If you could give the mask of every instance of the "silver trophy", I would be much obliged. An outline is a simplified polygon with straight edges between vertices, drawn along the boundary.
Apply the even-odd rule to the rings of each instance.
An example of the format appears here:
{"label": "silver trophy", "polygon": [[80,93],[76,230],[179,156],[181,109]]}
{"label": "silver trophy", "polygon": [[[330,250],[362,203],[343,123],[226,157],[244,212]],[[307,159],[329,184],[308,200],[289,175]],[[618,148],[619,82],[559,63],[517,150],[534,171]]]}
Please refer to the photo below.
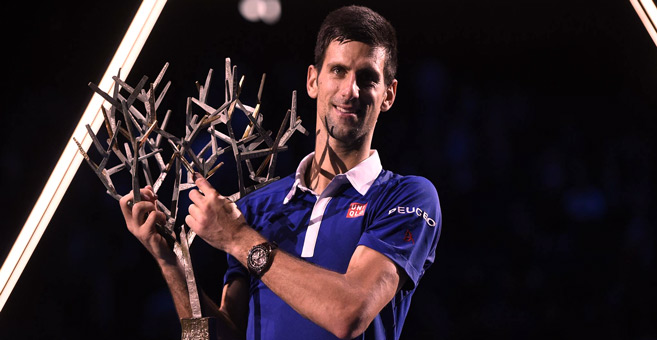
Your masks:
{"label": "silver trophy", "polygon": [[[308,135],[297,114],[296,91],[292,91],[292,102],[276,135],[264,129],[262,125],[261,99],[265,78],[263,73],[255,106],[246,105],[240,99],[244,78],[236,79],[236,68],[227,57],[225,64],[225,99],[223,104],[216,108],[209,105],[207,101],[213,70],[209,70],[204,86],[197,82],[198,98],[187,98],[185,132],[182,138],[166,131],[172,112],[168,109],[161,121],[157,114],[159,107],[170,86],[170,81],[156,94],[169,64],[165,65],[155,80],[147,86],[148,79],[145,75],[134,88],[121,80],[118,75],[114,77],[115,85],[110,95],[91,82],[89,86],[109,103],[109,108],[102,107],[108,138],[103,144],[90,127],[86,126],[97,152],[103,158],[96,164],[77,142],[80,151],[89,165],[113,198],[119,200],[124,196],[117,192],[112,177],[118,174],[129,174],[134,199],[133,204],[140,201],[140,183],[151,185],[156,195],[165,182],[173,182],[169,206],[157,199],[155,204],[167,217],[166,225],[157,225],[158,232],[165,238],[183,266],[188,288],[192,319],[182,319],[182,339],[214,339],[214,319],[203,316],[189,249],[196,234],[182,225],[176,227],[176,221],[180,192],[195,187],[193,175],[196,171],[206,178],[211,177],[224,163],[219,160],[224,153],[232,153],[235,162],[239,191],[228,197],[233,201],[278,179],[274,174],[278,153],[287,149],[286,144],[295,131]],[[238,135],[233,123],[240,111],[246,118],[242,133]],[[199,141],[205,145],[194,150]]]}

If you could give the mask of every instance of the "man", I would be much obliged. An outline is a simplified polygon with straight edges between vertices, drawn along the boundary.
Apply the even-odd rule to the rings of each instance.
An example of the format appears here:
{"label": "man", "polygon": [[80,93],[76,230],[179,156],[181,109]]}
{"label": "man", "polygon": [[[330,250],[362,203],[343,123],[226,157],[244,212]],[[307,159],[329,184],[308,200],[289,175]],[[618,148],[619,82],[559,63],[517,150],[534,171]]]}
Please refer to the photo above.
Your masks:
{"label": "man", "polygon": [[[380,112],[388,111],[394,103],[397,88],[395,31],[388,21],[368,8],[349,6],[330,13],[321,26],[315,50],[315,64],[308,67],[307,88],[309,96],[317,100],[316,151],[302,160],[296,174],[282,179],[242,198],[237,205],[222,196],[201,176],[195,176],[198,189],[190,192],[191,206],[185,220],[187,225],[209,244],[229,254],[229,264],[220,307],[203,295],[204,313],[219,317],[220,331],[252,339],[398,339],[409,307],[411,297],[423,273],[433,261],[441,227],[441,215],[437,194],[433,185],[425,178],[397,175],[382,169],[377,152],[370,149],[375,125]],[[130,209],[126,203],[132,198],[128,195],[120,201],[128,228],[146,247],[158,262],[171,291],[180,318],[191,317],[184,276],[176,259],[154,227],[154,223],[164,220],[164,214],[155,210],[153,189],[146,187],[140,192],[144,200]]]}

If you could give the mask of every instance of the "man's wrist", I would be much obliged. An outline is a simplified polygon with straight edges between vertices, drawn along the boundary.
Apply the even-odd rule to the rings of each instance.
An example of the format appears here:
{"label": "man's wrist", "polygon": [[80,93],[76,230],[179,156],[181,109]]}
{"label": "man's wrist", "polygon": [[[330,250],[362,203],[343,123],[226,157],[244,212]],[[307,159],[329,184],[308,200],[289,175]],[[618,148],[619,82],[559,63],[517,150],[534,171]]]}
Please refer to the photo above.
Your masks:
{"label": "man's wrist", "polygon": [[256,231],[248,226],[242,228],[236,233],[231,244],[227,247],[226,252],[231,255],[239,261],[246,267],[247,265],[247,258],[250,250],[255,246],[262,243],[268,241],[263,237]]}

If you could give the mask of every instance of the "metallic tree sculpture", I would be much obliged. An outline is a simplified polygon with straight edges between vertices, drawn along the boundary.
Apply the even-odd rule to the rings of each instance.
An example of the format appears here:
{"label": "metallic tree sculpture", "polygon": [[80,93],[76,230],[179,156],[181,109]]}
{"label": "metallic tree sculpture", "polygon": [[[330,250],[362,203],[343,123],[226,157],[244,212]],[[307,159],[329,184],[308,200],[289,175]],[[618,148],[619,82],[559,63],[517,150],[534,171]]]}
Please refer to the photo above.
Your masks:
{"label": "metallic tree sculpture", "polygon": [[[183,266],[187,282],[193,319],[183,321],[183,339],[207,338],[209,329],[207,318],[202,317],[199,297],[189,252],[189,247],[195,235],[183,226],[175,226],[180,192],[194,187],[193,174],[197,172],[209,179],[224,163],[219,161],[219,156],[230,151],[235,161],[239,191],[228,197],[233,201],[278,179],[274,174],[278,152],[287,150],[286,143],[296,130],[307,135],[296,112],[296,90],[292,94],[292,103],[276,135],[272,139],[272,134],[262,127],[261,99],[265,76],[262,77],[255,107],[244,104],[240,99],[244,77],[236,83],[236,69],[227,57],[225,65],[225,102],[216,109],[207,103],[212,73],[211,68],[203,85],[197,84],[198,98],[187,98],[185,135],[179,138],[165,130],[171,117],[171,110],[167,111],[160,124],[157,111],[172,82],[167,83],[157,96],[156,91],[160,86],[168,66],[167,62],[155,80],[145,89],[148,79],[145,75],[134,88],[120,80],[118,76],[114,77],[115,85],[111,95],[101,90],[93,83],[88,85],[112,106],[108,109],[102,107],[108,136],[106,145],[102,143],[87,124],[87,129],[102,160],[96,164],[82,147],[78,147],[86,161],[106,188],[109,195],[118,200],[122,198],[111,178],[118,173],[130,173],[134,203],[140,201],[139,189],[143,179],[157,193],[168,176],[173,178],[173,188],[169,207],[158,199],[155,204],[167,217],[166,225],[157,225],[159,233],[164,236]],[[233,123],[237,113],[241,111],[248,120],[248,124],[241,135],[236,134]],[[210,140],[197,152],[191,147],[203,135]],[[168,163],[164,162],[163,142],[168,145],[172,153]],[[226,134],[219,130],[220,124],[225,125]],[[111,159],[118,164],[107,169]],[[134,106],[139,103],[143,104],[143,112]],[[254,161],[263,159],[258,167],[254,167]],[[247,167],[248,181],[243,170],[243,164]],[[201,114],[192,113],[195,107]]]}

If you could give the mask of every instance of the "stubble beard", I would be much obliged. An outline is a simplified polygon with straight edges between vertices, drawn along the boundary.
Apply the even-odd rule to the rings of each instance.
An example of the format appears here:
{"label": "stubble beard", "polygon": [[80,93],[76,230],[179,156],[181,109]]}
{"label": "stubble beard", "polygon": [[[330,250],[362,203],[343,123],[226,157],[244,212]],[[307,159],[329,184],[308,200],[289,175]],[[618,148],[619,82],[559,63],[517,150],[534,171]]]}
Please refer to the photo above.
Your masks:
{"label": "stubble beard", "polygon": [[363,126],[359,124],[355,126],[345,126],[334,122],[326,113],[323,123],[328,136],[340,142],[344,146],[348,148],[357,149],[363,142],[367,134]]}

